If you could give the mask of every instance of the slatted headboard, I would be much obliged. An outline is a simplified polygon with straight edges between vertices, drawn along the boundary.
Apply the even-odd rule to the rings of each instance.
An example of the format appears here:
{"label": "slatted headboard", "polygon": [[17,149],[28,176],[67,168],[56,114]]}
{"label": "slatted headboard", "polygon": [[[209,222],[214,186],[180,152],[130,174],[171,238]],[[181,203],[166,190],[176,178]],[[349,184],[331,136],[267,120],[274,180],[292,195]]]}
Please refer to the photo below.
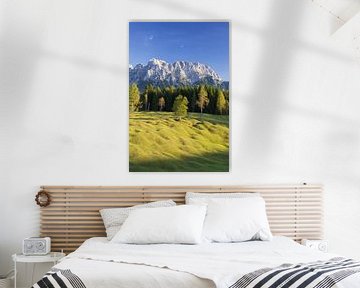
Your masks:
{"label": "slatted headboard", "polygon": [[321,239],[323,218],[322,203],[322,187],[318,185],[302,185],[240,186],[143,186],[139,187],[131,186],[42,186],[41,188],[51,195],[51,205],[41,209],[41,236],[48,236],[52,238],[52,247],[53,251],[72,252],[86,239],[97,236],[105,236],[105,229],[98,209],[114,207],[126,207],[138,204],[167,199],[172,199],[179,204],[183,204],[186,191],[211,193],[228,192],[260,192],[266,202],[267,212],[271,228],[274,235],[282,235],[290,237],[296,241],[306,238],[311,239]]}

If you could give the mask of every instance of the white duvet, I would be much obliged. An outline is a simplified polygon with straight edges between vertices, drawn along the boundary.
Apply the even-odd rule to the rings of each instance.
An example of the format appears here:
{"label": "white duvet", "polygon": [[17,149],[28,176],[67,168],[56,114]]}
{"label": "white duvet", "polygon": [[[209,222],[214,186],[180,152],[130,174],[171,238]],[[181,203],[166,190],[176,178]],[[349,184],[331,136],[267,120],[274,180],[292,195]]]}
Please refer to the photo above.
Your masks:
{"label": "white duvet", "polygon": [[[273,241],[255,241],[239,243],[208,243],[197,245],[173,245],[169,244],[147,245],[113,244],[109,242],[104,238],[92,238],[86,241],[77,250],[66,257],[54,267],[61,269],[69,269],[81,278],[87,288],[97,287],[146,288],[178,288],[185,287],[200,288],[211,287],[227,288],[243,275],[265,267],[275,267],[285,263],[305,263],[320,260],[326,260],[338,256],[311,250],[285,237],[274,237]],[[360,273],[348,277],[340,282],[334,287],[360,288]]]}

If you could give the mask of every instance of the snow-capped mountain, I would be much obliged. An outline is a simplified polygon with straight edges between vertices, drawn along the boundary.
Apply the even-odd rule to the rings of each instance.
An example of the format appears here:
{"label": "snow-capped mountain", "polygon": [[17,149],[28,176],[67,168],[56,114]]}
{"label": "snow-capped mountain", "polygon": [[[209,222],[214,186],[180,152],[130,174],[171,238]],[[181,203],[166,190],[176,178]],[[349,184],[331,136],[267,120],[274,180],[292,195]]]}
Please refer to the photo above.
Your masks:
{"label": "snow-capped mountain", "polygon": [[206,84],[219,86],[224,83],[221,78],[210,66],[196,62],[178,61],[171,63],[158,59],[152,58],[146,65],[138,64],[135,66],[129,66],[129,83],[137,83],[140,89],[143,89],[148,83],[157,86],[164,86],[171,85],[178,86],[187,85]]}

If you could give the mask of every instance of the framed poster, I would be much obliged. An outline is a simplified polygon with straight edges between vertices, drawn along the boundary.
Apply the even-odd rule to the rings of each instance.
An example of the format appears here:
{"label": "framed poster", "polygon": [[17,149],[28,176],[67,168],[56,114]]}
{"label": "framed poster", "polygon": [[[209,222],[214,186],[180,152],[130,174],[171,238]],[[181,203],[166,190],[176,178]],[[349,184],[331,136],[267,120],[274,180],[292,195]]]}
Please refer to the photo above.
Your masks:
{"label": "framed poster", "polygon": [[229,172],[229,166],[229,22],[153,22],[135,21],[129,23],[129,172]]}

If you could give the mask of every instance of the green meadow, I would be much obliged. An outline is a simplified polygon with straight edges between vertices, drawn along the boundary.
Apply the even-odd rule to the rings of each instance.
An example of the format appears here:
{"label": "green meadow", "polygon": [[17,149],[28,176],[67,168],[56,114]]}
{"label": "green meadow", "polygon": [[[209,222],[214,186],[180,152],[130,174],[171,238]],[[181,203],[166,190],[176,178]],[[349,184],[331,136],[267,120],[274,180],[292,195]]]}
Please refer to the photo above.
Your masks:
{"label": "green meadow", "polygon": [[187,117],[183,117],[180,121],[172,112],[131,112],[129,118],[129,167],[131,172],[224,172],[229,171],[229,115],[221,115],[203,114],[202,119],[199,113],[188,113]]}

